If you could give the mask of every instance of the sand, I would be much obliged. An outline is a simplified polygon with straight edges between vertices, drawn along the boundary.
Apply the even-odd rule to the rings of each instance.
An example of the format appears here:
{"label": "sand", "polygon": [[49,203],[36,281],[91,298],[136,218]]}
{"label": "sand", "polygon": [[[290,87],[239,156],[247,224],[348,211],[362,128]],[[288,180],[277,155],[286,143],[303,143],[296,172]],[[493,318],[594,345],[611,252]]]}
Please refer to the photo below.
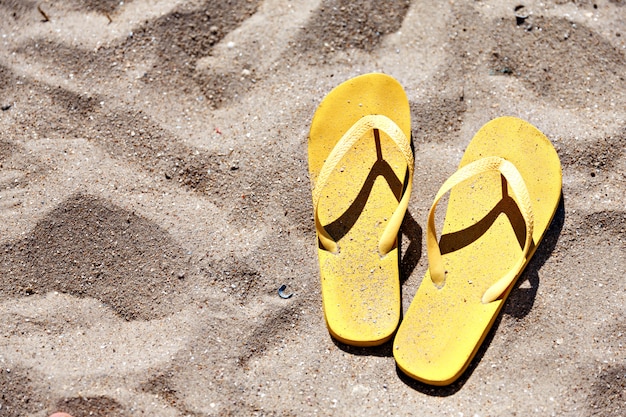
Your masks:
{"label": "sand", "polygon": [[[626,414],[626,214],[626,3],[621,0],[468,1],[228,0],[70,0],[66,1],[2,0],[0,12],[0,416],[45,416],[60,410],[79,416],[300,416],[304,415],[493,416],[620,416]],[[534,124],[552,140],[563,165],[563,199],[551,227],[468,371],[450,387],[435,388],[407,379],[395,366],[390,343],[374,348],[354,348],[332,341],[323,319],[307,163],[307,134],[315,107],[334,86],[356,75],[375,71],[391,74],[404,86],[411,104],[416,165],[414,189],[402,232],[402,298],[405,312],[428,266],[423,242],[427,211],[438,188],[456,167],[472,135],[488,120],[503,115],[515,115]],[[284,283],[293,297],[282,300],[276,290]],[[515,13],[529,17],[516,23]]]}

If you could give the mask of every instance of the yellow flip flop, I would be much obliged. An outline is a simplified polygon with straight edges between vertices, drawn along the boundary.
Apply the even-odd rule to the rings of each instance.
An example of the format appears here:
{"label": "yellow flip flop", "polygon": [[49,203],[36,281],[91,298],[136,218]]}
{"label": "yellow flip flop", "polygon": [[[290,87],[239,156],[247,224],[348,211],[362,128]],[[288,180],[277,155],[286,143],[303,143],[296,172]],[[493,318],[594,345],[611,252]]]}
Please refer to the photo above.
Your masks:
{"label": "yellow flip flop", "polygon": [[309,171],[312,184],[313,206],[318,245],[324,315],[331,335],[343,343],[359,346],[369,346],[381,344],[390,339],[398,325],[401,308],[397,235],[408,205],[413,175],[413,155],[409,140],[411,133],[409,104],[404,90],[394,78],[383,74],[366,74],[346,81],[332,90],[320,104],[312,120],[308,145]]}
{"label": "yellow flip flop", "polygon": [[[512,117],[502,117],[485,124],[474,137],[465,152],[458,171],[445,182],[437,194],[429,214],[427,229],[427,244],[429,268],[396,334],[393,350],[398,367],[412,378],[433,385],[448,385],[458,378],[468,366],[495,320],[511,289],[530,259],[552,220],[560,199],[562,178],[560,161],[552,144],[540,131],[525,121]],[[450,190],[441,239],[438,243],[435,228],[435,209],[439,200]]]}

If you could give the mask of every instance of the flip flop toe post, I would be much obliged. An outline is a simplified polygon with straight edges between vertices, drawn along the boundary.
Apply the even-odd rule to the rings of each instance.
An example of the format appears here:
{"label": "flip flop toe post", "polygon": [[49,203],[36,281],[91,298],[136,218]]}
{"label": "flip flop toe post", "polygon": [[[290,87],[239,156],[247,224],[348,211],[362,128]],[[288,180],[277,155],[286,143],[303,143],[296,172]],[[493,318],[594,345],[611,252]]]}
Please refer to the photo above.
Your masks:
{"label": "flip flop toe post", "polygon": [[[432,205],[427,224],[427,245],[429,268],[396,334],[393,350],[398,367],[412,378],[433,385],[448,385],[457,379],[468,366],[495,320],[515,282],[529,261],[552,220],[561,196],[561,165],[554,147],[540,131],[525,121],[512,117],[501,117],[488,123],[480,129],[466,149],[458,170],[443,184]],[[436,238],[435,212],[440,198],[450,192],[440,240]]]}
{"label": "flip flop toe post", "polygon": [[339,85],[326,96],[317,109],[311,125],[308,147],[309,170],[313,191],[313,205],[318,244],[323,309],[328,329],[333,337],[343,343],[359,346],[378,345],[390,339],[397,328],[400,315],[400,292],[397,239],[398,231],[408,204],[413,170],[413,156],[410,144],[410,110],[405,92],[396,80],[384,74],[366,74],[349,80]]}

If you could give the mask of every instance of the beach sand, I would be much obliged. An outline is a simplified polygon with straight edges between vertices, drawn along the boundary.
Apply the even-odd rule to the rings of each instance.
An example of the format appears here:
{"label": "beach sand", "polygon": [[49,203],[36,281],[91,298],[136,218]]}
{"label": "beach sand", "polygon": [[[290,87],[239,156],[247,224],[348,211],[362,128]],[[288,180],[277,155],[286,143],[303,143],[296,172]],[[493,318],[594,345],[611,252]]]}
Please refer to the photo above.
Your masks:
{"label": "beach sand", "polygon": [[[622,416],[626,414],[626,4],[623,0],[428,1],[268,0],[71,0],[65,1],[1,0],[0,15],[0,416],[45,416],[60,410],[79,416],[326,416]],[[430,387],[407,378],[396,368],[390,343],[370,349],[341,345],[329,336],[323,317],[307,161],[307,134],[316,106],[333,87],[356,75],[376,71],[394,76],[406,89],[412,112],[416,181],[402,231],[402,299],[405,312],[427,268],[424,240],[426,216],[438,187],[455,169],[473,134],[486,122],[503,114],[524,118],[545,133],[557,150],[563,166],[563,198],[553,223],[466,374],[449,387]],[[282,300],[276,291],[284,283],[293,297]]]}

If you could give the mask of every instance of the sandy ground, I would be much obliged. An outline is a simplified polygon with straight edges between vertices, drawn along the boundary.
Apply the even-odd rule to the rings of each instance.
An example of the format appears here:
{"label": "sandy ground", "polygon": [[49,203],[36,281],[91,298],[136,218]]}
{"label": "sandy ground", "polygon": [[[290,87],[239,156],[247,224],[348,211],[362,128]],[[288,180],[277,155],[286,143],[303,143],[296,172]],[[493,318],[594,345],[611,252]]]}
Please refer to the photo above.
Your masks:
{"label": "sandy ground", "polygon": [[[300,416],[304,415],[493,416],[626,416],[626,197],[626,3],[622,0],[427,1],[271,0],[70,0],[66,1],[0,0],[0,416],[45,416],[56,410],[79,416]],[[332,341],[323,320],[307,164],[307,136],[313,112],[324,95],[343,80],[374,70],[390,74],[403,83],[411,104],[416,165],[414,190],[403,228],[402,291],[406,311],[428,265],[423,246],[426,216],[436,190],[455,169],[471,136],[488,120],[504,114],[527,119],[550,137],[563,165],[563,199],[552,226],[469,370],[450,387],[435,388],[409,380],[396,369],[390,342],[378,348],[354,348]],[[294,296],[286,301],[276,294],[283,283]],[[517,24],[514,10],[518,5],[528,18]]]}

